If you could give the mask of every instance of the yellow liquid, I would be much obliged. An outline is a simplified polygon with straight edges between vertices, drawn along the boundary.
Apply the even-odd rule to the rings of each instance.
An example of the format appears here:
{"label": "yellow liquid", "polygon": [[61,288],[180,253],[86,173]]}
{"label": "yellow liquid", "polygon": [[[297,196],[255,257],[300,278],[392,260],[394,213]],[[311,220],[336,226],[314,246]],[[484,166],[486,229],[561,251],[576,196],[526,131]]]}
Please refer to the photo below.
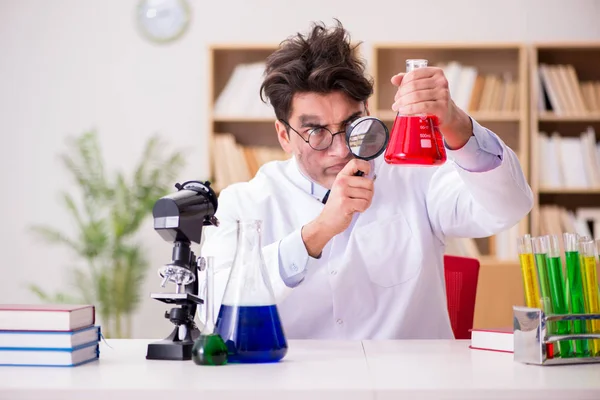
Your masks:
{"label": "yellow liquid", "polygon": [[[598,292],[598,285],[596,265],[596,259],[592,256],[582,256],[584,277],[584,297],[586,300],[586,310],[590,313],[600,313],[600,306]],[[595,339],[590,341],[590,350],[593,356],[600,354],[600,339]],[[593,333],[600,333],[600,320],[591,320],[587,322]]]}
{"label": "yellow liquid", "polygon": [[541,304],[537,273],[534,260],[534,255],[531,253],[519,255],[523,280],[526,304],[526,307],[542,309]]}

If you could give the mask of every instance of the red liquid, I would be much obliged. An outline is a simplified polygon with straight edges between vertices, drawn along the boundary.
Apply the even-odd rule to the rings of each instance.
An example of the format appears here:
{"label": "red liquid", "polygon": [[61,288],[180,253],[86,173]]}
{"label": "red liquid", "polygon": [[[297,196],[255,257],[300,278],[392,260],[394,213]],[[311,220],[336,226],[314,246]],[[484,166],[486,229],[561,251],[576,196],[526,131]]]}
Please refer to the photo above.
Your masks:
{"label": "red liquid", "polygon": [[444,164],[447,158],[443,140],[439,128],[439,123],[437,117],[433,116],[422,117],[418,116],[402,116],[398,115],[394,122],[390,136],[390,140],[385,152],[384,159],[389,164],[420,165],[439,165]]}

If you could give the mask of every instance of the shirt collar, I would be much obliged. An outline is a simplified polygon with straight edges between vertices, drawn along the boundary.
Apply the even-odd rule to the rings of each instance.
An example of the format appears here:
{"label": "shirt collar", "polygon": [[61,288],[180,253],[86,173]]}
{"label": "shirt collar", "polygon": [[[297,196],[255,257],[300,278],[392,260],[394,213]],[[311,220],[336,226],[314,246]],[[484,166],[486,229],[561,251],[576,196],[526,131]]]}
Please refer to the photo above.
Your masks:
{"label": "shirt collar", "polygon": [[328,190],[328,189],[322,186],[315,182],[304,174],[301,170],[294,155],[292,156],[288,165],[287,172],[286,170],[288,176],[293,183],[307,193],[313,196],[316,200],[322,201]]}
{"label": "shirt collar", "polygon": [[[295,156],[292,156],[288,165],[287,172],[286,170],[288,176],[293,183],[304,191],[320,201],[322,200],[328,191],[328,189],[318,184],[308,177],[301,171],[296,159]],[[380,157],[375,160],[370,161],[372,171],[370,176],[373,176],[374,172],[379,166],[381,162]]]}

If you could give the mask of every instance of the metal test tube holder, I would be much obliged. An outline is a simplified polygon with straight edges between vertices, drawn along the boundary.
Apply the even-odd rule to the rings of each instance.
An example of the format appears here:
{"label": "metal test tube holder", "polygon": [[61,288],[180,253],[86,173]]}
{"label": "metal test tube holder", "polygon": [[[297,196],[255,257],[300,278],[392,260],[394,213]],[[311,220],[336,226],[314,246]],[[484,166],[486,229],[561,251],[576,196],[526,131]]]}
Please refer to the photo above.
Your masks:
{"label": "metal test tube holder", "polygon": [[548,322],[559,321],[590,320],[600,319],[600,314],[580,314],[546,315],[541,309],[518,306],[513,306],[514,353],[514,360],[522,363],[540,365],[558,365],[575,364],[596,363],[600,363],[600,357],[591,357],[593,356],[564,358],[558,357],[548,357],[547,344],[552,343],[557,347],[557,342],[563,340],[573,340],[600,339],[600,333],[569,334],[567,335],[552,335],[548,333]]}

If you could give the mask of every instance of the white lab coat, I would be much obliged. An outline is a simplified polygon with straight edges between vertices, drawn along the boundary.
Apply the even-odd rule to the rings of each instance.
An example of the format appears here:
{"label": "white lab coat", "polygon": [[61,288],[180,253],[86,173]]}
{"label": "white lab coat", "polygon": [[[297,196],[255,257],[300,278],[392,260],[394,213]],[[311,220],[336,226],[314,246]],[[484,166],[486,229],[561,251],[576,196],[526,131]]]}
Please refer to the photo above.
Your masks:
{"label": "white lab coat", "polygon": [[[236,218],[263,220],[262,242],[264,258],[286,336],[291,339],[372,339],[453,338],[447,308],[443,264],[444,244],[447,237],[487,237],[515,225],[532,209],[533,197],[515,153],[490,131],[500,144],[503,156],[500,165],[486,172],[469,172],[450,160],[441,167],[407,167],[388,165],[381,157],[374,160],[375,190],[372,205],[364,213],[356,214],[351,226],[327,244],[320,259],[308,258],[306,278],[295,288],[287,287],[279,273],[279,245],[281,240],[318,216],[324,205],[310,194],[310,182],[302,176],[294,159],[265,164],[251,181],[232,185],[221,192],[216,216],[222,224],[219,228],[207,227],[201,254],[215,256],[215,317],[216,319],[236,248]],[[486,131],[474,121],[475,130],[480,136]]]}

